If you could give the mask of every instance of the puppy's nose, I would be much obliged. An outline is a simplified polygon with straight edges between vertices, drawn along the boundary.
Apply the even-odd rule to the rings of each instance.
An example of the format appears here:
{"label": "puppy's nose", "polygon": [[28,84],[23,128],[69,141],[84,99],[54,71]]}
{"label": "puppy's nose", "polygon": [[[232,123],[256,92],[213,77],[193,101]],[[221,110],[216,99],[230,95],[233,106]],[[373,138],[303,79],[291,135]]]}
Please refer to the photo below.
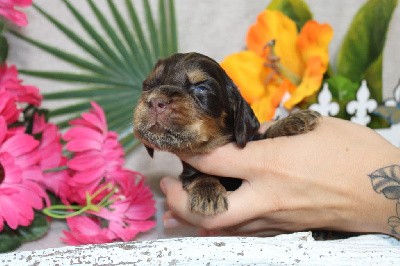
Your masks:
{"label": "puppy's nose", "polygon": [[149,101],[149,107],[155,112],[159,114],[163,112],[168,109],[168,105],[172,102],[162,99],[158,98],[154,98]]}

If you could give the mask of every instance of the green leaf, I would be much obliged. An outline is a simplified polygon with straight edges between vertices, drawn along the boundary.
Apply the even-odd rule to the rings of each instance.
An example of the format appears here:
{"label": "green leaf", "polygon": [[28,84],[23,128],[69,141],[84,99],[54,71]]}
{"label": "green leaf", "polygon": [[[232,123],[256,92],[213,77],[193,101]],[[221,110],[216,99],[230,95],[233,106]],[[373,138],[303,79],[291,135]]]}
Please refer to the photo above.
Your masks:
{"label": "green leaf", "polygon": [[98,87],[91,87],[93,88],[88,88],[78,89],[76,88],[54,93],[44,93],[43,95],[46,100],[57,100],[70,99],[91,98],[101,96],[107,97],[108,95],[112,95],[116,93],[117,92],[118,94],[122,92],[123,91],[127,93],[125,94],[129,94],[131,88],[122,88]]}
{"label": "green leaf", "polygon": [[313,16],[306,2],[302,0],[272,0],[270,4],[268,5],[267,9],[280,11],[293,20],[296,24],[299,30],[300,30],[307,21],[313,19]]}
{"label": "green leaf", "polygon": [[[365,78],[365,74],[372,64],[378,60],[382,53],[385,44],[386,36],[389,25],[393,12],[397,5],[398,0],[369,0],[362,6],[355,16],[345,37],[341,47],[338,53],[337,64],[336,68],[338,74],[345,77],[354,82],[359,82]],[[376,65],[374,70],[375,74],[381,72],[381,66]]]}
{"label": "green leaf", "polygon": [[35,46],[67,62],[77,66],[81,68],[89,70],[96,73],[100,75],[105,75],[109,74],[113,75],[115,74],[111,73],[106,69],[80,57],[67,52],[65,52],[55,47],[53,47],[42,42],[34,40],[31,38],[25,37],[17,32],[13,31],[11,33],[18,37]]}
{"label": "green leaf", "polygon": [[143,51],[140,47],[134,36],[129,29],[127,24],[114,4],[113,0],[108,0],[108,4],[113,14],[115,21],[116,21],[120,31],[124,38],[129,50],[130,50],[130,57],[132,57],[137,61],[143,59],[141,58],[146,58],[145,62],[146,66],[147,67],[141,68],[137,65],[134,64],[141,74],[146,74],[150,72],[152,67],[150,61],[150,59],[145,57],[143,53]]}
{"label": "green leaf", "polygon": [[94,45],[90,44],[76,34],[73,30],[62,23],[45,11],[38,6],[33,3],[34,8],[44,16],[48,20],[71,40],[94,58],[98,60],[104,67],[108,68],[112,71],[123,75],[120,69],[121,68],[119,60],[116,62],[114,58],[107,57],[106,53],[97,49]]}
{"label": "green leaf", "polygon": [[8,252],[14,250],[20,246],[25,242],[33,241],[39,239],[45,235],[48,231],[50,227],[49,223],[45,215],[40,212],[35,212],[35,216],[33,221],[30,226],[24,227],[21,226],[14,230],[7,226],[4,227],[3,231],[0,232],[0,253],[4,252]]}
{"label": "green leaf", "polygon": [[[167,26],[167,17],[165,5],[164,0],[159,0],[159,13],[160,21],[159,19],[160,37],[159,35],[160,43],[160,52],[161,56],[165,57],[170,49],[168,46],[169,43],[168,40],[169,37],[167,31],[168,31]],[[163,43],[168,44],[166,45],[162,45]]]}
{"label": "green leaf", "polygon": [[138,76],[144,75],[138,67],[138,65],[134,63],[132,56],[128,53],[127,49],[123,43],[118,36],[114,28],[110,24],[106,18],[100,10],[94,3],[92,0],[87,0],[90,6],[98,21],[114,45],[117,51],[120,55],[120,57],[125,58],[124,63],[127,71],[133,75]]}
{"label": "green leaf", "polygon": [[170,28],[169,32],[170,36],[169,35],[169,40],[171,43],[171,49],[173,49],[169,51],[170,54],[174,53],[178,51],[178,41],[177,43],[178,37],[177,29],[176,24],[177,26],[176,19],[174,0],[169,0],[169,22],[168,24]]}
{"label": "green leaf", "polygon": [[0,253],[3,253],[11,251],[16,249],[17,248],[22,245],[22,243],[18,235],[8,227],[5,227],[0,233]]}
{"label": "green leaf", "polygon": [[161,49],[161,45],[159,39],[156,25],[152,12],[150,5],[149,0],[143,0],[143,4],[145,12],[146,17],[147,27],[149,32],[154,55],[157,61],[160,56],[162,54],[160,53]]}
{"label": "green leaf", "polygon": [[8,54],[8,43],[6,38],[2,35],[0,35],[0,64],[4,63],[6,61]]}
{"label": "green leaf", "polygon": [[48,79],[63,81],[79,83],[85,83],[104,84],[112,86],[117,86],[121,87],[134,86],[138,84],[127,83],[131,80],[119,80],[119,81],[114,78],[109,77],[105,76],[94,75],[88,75],[76,73],[61,72],[51,71],[31,71],[22,69],[18,72],[32,76]]}
{"label": "green leaf", "polygon": [[26,227],[20,227],[19,226],[18,231],[21,237],[21,241],[24,242],[28,242],[33,241],[39,239],[45,235],[49,229],[50,225],[48,221],[46,216],[41,212],[35,212],[35,217],[31,225],[30,225]]}
{"label": "green leaf", "polygon": [[[45,100],[60,101],[60,107],[50,110],[49,117],[53,119],[57,118],[58,124],[62,129],[68,126],[68,120],[76,118],[90,107],[89,101],[95,101],[104,109],[110,130],[116,130],[126,151],[132,150],[137,144],[132,133],[132,112],[141,93],[142,82],[160,57],[164,57],[177,52],[177,33],[174,0],[158,0],[158,13],[154,13],[150,4],[155,1],[143,0],[143,14],[139,14],[135,5],[139,1],[125,0],[125,5],[116,5],[117,1],[107,0],[109,10],[101,9],[97,1],[86,0],[97,21],[93,22],[84,14],[73,5],[71,0],[63,0],[66,9],[84,30],[78,36],[76,28],[69,27],[68,22],[63,22],[35,4],[35,9],[71,41],[81,48],[89,56],[73,54],[63,47],[52,46],[44,41],[15,34],[18,38],[42,49],[45,53],[55,56],[72,65],[69,69],[63,71],[28,69],[30,70],[19,70],[21,74],[76,84],[85,84],[80,88],[73,88],[45,94]],[[63,103],[67,99],[76,99],[73,103]],[[128,16],[123,16],[126,9]]]}
{"label": "green leaf", "polygon": [[131,23],[135,31],[138,42],[141,49],[144,55],[148,60],[145,62],[151,62],[148,66],[149,68],[153,67],[152,62],[153,62],[157,61],[154,55],[151,51],[150,47],[147,40],[146,40],[142,27],[142,25],[139,19],[136,11],[130,0],[125,0],[125,4],[129,14],[131,21]]}
{"label": "green leaf", "polygon": [[6,28],[5,25],[4,21],[0,19],[0,34],[2,34]]}
{"label": "green leaf", "polygon": [[[99,58],[99,60],[106,60],[107,61],[111,60],[111,67],[114,69],[118,69],[119,74],[126,79],[132,75],[126,71],[127,65],[121,57],[109,46],[107,41],[101,36],[89,22],[69,1],[63,0],[69,10],[75,18],[81,25],[86,32],[95,43],[105,56],[105,59],[101,56],[95,58]],[[59,28],[69,38],[74,41],[70,34]],[[87,43],[82,40],[77,43]]]}
{"label": "green leaf", "polygon": [[350,119],[350,117],[346,111],[346,107],[349,102],[356,99],[356,94],[360,86],[360,84],[354,82],[342,76],[337,75],[330,78],[326,80],[329,87],[329,89],[332,94],[332,101],[337,102],[340,108],[339,113],[335,116],[344,119]]}
{"label": "green leaf", "polygon": [[75,113],[77,114],[83,112],[89,108],[90,108],[90,103],[87,101],[83,101],[85,102],[80,102],[68,105],[64,107],[58,108],[53,109],[50,113],[50,118],[53,117],[61,115],[69,114],[73,114]]}
{"label": "green leaf", "polygon": [[365,74],[365,80],[366,80],[371,94],[371,98],[375,99],[378,102],[382,102],[382,74],[383,76],[382,69],[382,63],[383,58],[382,53],[369,67],[366,71]]}

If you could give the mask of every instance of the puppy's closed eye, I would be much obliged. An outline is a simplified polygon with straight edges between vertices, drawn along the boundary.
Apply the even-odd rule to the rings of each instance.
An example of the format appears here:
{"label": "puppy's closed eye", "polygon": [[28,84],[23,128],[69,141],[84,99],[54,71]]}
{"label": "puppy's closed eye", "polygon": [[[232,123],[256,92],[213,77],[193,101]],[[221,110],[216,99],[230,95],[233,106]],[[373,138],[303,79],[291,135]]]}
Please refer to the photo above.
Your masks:
{"label": "puppy's closed eye", "polygon": [[[243,148],[248,141],[259,139],[263,137],[276,137],[290,129],[291,134],[302,133],[313,128],[318,115],[305,113],[280,122],[269,130],[265,136],[258,135],[259,123],[250,107],[241,96],[236,86],[217,62],[206,56],[196,53],[187,54],[176,54],[159,61],[148,77],[143,83],[143,92],[134,114],[135,136],[143,142],[151,156],[154,149],[166,150],[174,153],[181,152],[196,154],[207,153],[220,146],[232,141],[236,142],[239,147]],[[226,211],[228,207],[225,187],[237,186],[238,182],[231,181],[202,173],[183,162],[183,171],[180,177],[184,188],[188,191],[190,200],[189,205],[192,211],[205,215],[214,215]]]}

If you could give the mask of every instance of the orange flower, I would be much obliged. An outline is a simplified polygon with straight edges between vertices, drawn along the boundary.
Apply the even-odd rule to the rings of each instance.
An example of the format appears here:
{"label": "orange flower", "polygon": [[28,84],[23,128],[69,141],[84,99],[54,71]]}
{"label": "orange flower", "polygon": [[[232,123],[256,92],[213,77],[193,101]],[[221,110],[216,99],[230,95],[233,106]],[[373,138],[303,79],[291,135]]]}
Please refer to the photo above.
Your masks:
{"label": "orange flower", "polygon": [[290,109],[307,97],[311,96],[320,88],[323,76],[327,69],[329,60],[328,53],[328,46],[333,35],[332,28],[326,24],[320,24],[314,21],[308,21],[303,27],[299,34],[296,25],[292,20],[280,12],[266,9],[259,15],[255,24],[250,27],[247,36],[247,42],[248,50],[233,54],[224,59],[221,65],[239,88],[243,96],[250,104],[259,120],[263,122],[271,119],[285,92],[289,92],[291,96],[284,104],[285,108]]}

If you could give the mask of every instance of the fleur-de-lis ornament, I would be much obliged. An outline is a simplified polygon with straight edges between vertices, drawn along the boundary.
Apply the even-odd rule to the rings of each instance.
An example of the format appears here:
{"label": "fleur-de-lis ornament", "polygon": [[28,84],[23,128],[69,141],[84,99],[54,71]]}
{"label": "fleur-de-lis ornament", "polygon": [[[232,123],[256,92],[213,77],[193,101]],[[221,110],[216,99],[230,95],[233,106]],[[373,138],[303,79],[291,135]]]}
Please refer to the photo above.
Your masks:
{"label": "fleur-de-lis ornament", "polygon": [[332,95],[330,91],[327,83],[325,83],[321,91],[318,96],[318,103],[313,104],[308,108],[310,109],[318,112],[322,115],[327,116],[334,116],[338,114],[340,107],[339,109],[339,104],[335,102],[332,102]]}
{"label": "fleur-de-lis ornament", "polygon": [[363,80],[361,86],[357,92],[356,96],[356,100],[349,102],[346,108],[348,114],[354,114],[350,121],[363,125],[367,125],[371,121],[371,117],[367,114],[374,111],[377,107],[377,102],[370,98],[370,93],[365,80]]}

